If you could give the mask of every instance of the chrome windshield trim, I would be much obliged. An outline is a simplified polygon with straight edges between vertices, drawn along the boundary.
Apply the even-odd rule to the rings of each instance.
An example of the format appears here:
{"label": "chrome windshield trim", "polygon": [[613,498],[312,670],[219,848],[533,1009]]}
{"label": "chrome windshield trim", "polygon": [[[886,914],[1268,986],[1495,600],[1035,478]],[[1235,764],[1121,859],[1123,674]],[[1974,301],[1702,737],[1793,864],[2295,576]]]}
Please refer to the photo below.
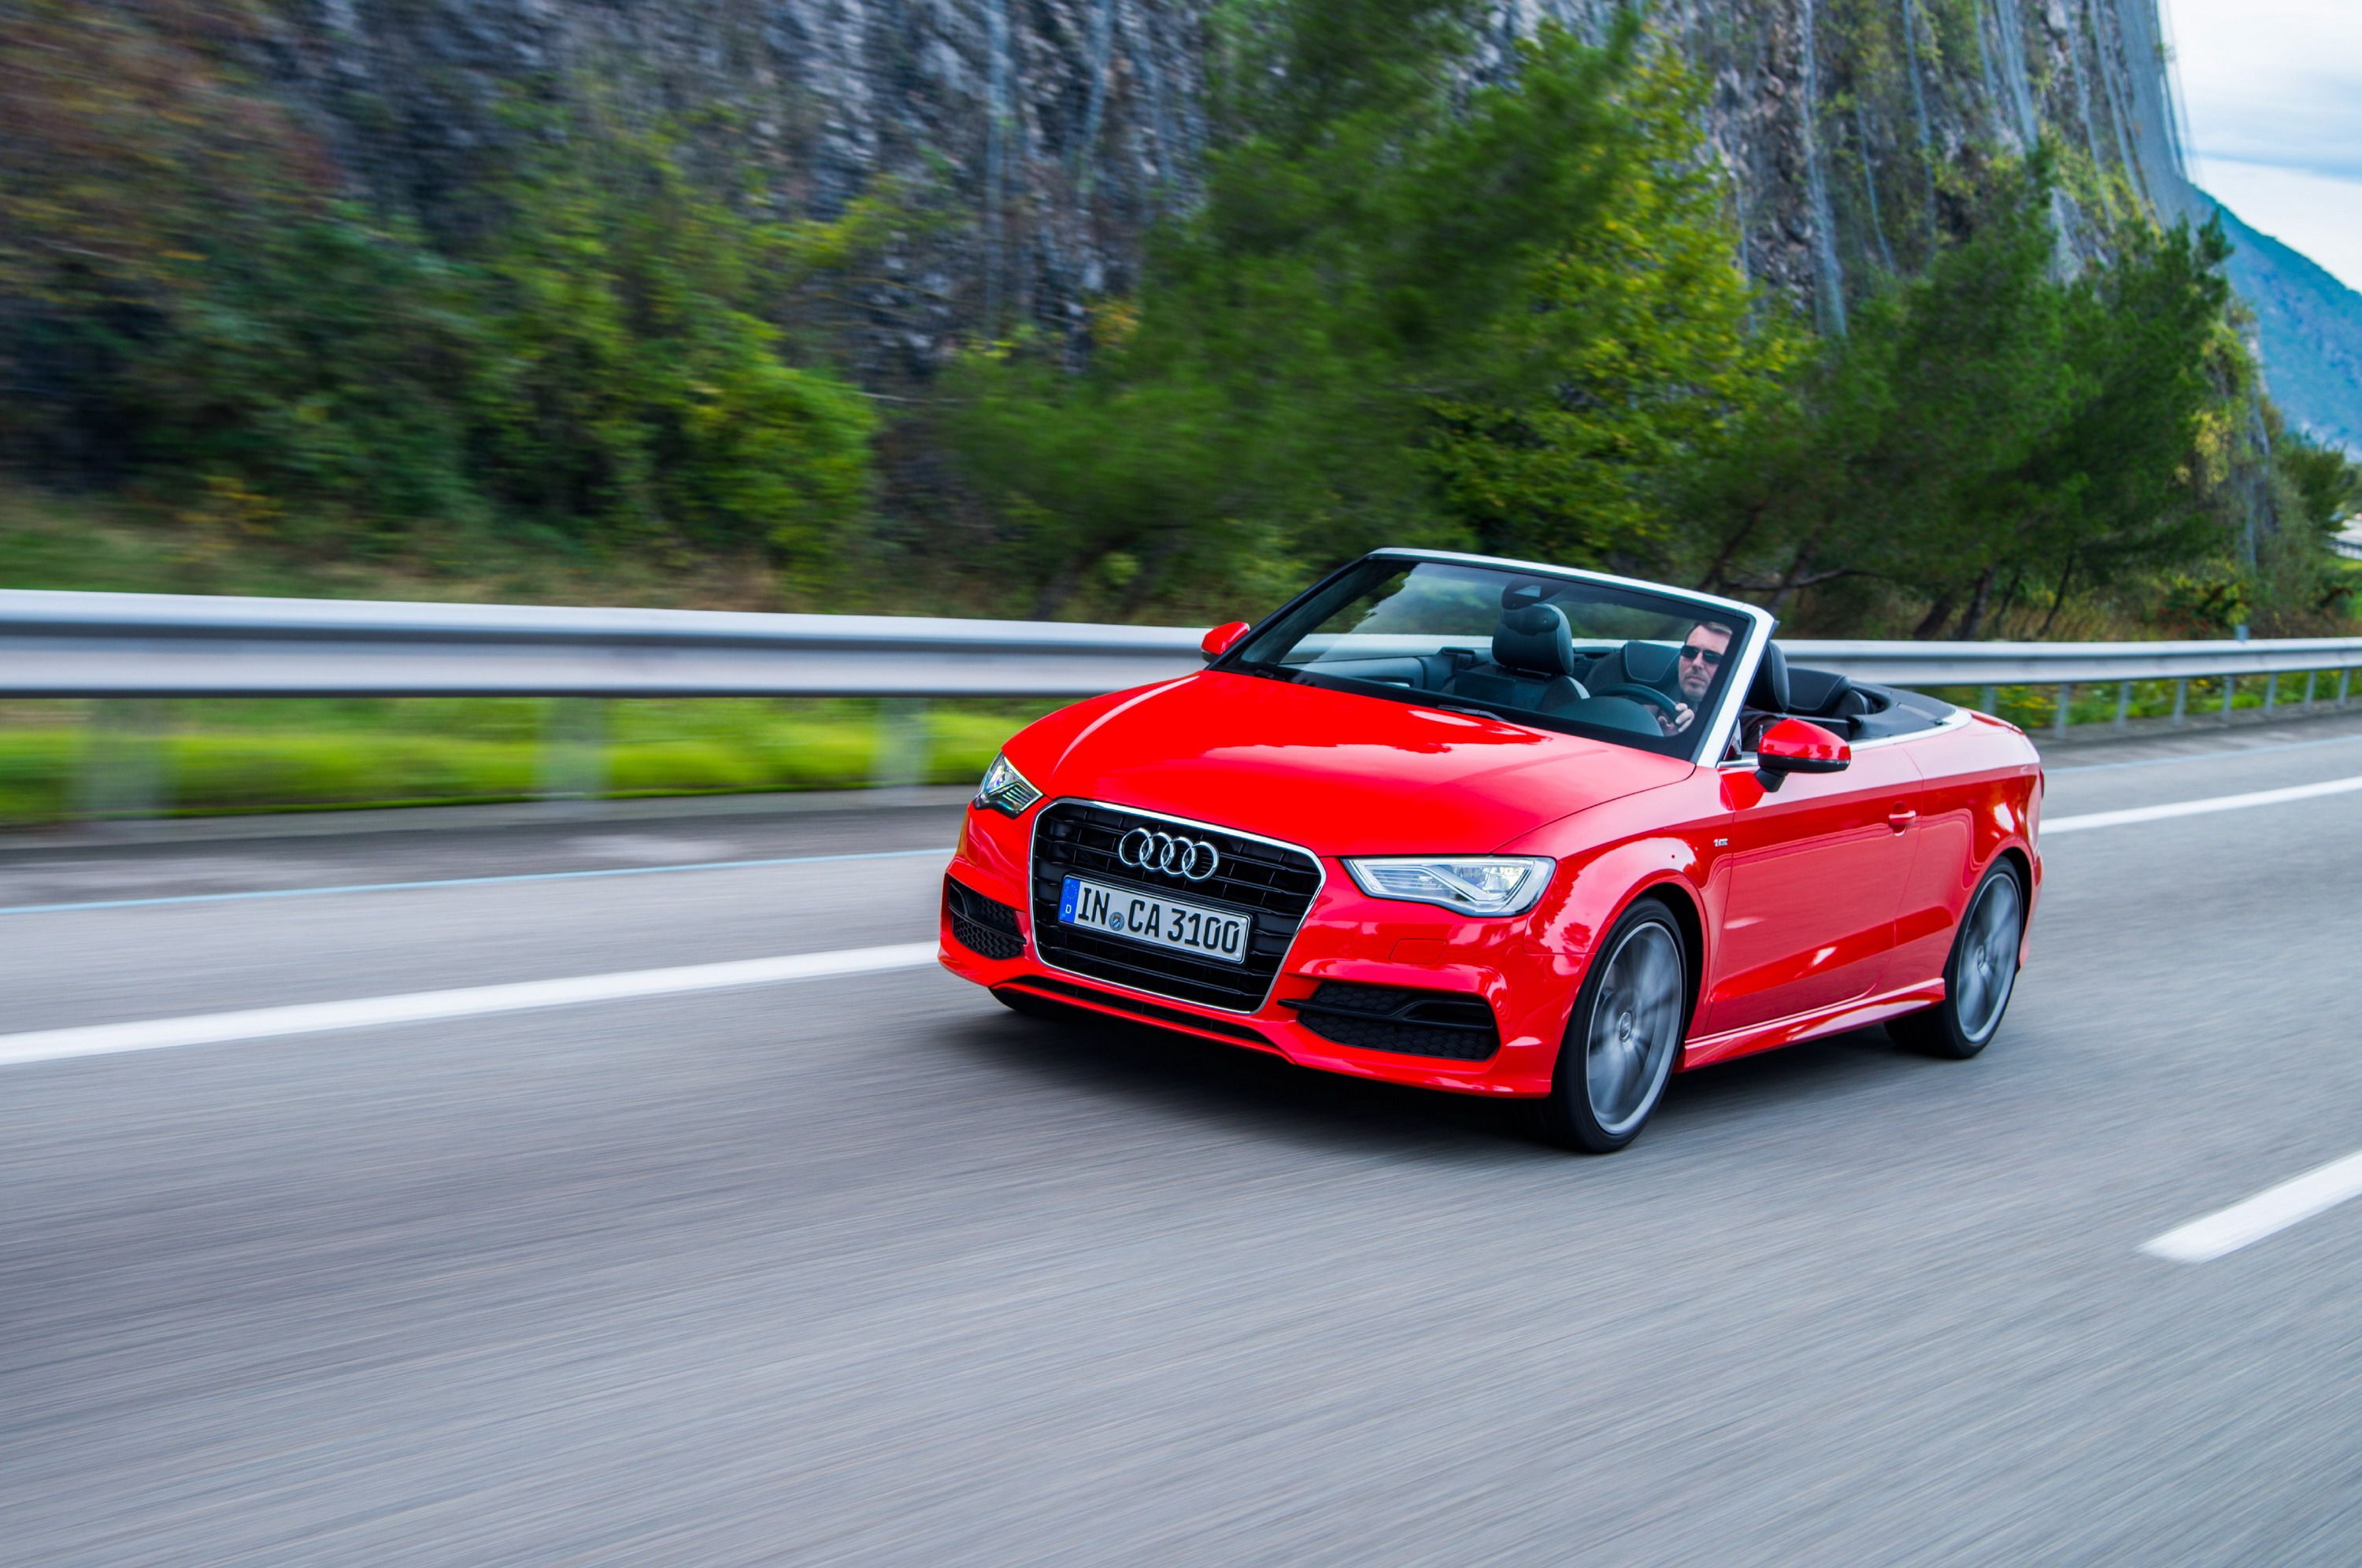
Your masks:
{"label": "chrome windshield trim", "polygon": [[[1034,808],[1034,821],[1029,827],[1025,892],[1029,941],[1034,961],[1043,967],[1101,987],[1232,1016],[1253,1017],[1268,1008],[1278,979],[1286,973],[1296,943],[1326,889],[1329,870],[1325,859],[1308,846],[1220,823],[1187,818],[1130,804],[1084,797],[1060,796],[1044,800]],[[1064,967],[1048,958],[1030,931],[1036,919],[1033,910],[1039,823],[1049,810],[1060,804],[1073,804],[1119,812],[1220,833],[1301,854],[1311,859],[1319,878],[1262,997],[1252,1009],[1235,1009],[1172,995]],[[1190,896],[1186,890],[1175,897],[1185,902]]]}
{"label": "chrome windshield trim", "polygon": [[1648,594],[1708,609],[1726,616],[1744,620],[1750,629],[1740,668],[1733,671],[1718,708],[1707,722],[1694,726],[1699,736],[1685,758],[1694,767],[1721,756],[1732,744],[1747,692],[1779,621],[1770,612],[1741,601],[1587,569],[1506,558],[1405,547],[1388,547],[1371,551],[1368,556],[1452,563],[1536,573]]}
{"label": "chrome windshield trim", "polygon": [[1584,569],[1515,558],[1407,547],[1385,547],[1367,552],[1372,556],[1426,559],[1535,572],[1683,600],[1741,614],[1772,620],[1767,612],[1752,604],[1700,591]]}

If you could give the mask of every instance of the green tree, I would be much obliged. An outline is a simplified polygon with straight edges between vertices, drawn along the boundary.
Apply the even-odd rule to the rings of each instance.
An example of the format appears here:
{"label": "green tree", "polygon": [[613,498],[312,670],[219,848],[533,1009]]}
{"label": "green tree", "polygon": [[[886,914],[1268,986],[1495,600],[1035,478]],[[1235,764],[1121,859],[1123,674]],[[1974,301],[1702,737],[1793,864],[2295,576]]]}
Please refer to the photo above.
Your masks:
{"label": "green tree", "polygon": [[[1668,493],[1693,467],[1722,451],[1741,421],[1772,397],[1804,348],[1803,336],[1767,311],[1738,270],[1723,182],[1699,146],[1700,92],[1694,78],[1667,51],[1645,51],[1613,95],[1621,135],[1611,178],[1596,188],[1597,210],[1534,260],[1524,300],[1493,316],[1485,365],[1468,396],[1433,403],[1438,426],[1429,447],[1450,507],[1486,550],[1585,564],[1611,558],[1657,568],[1689,542]],[[1573,79],[1567,39],[1547,33],[1529,50],[1525,110],[1548,119],[1548,106],[1532,103],[1543,85]]]}
{"label": "green tree", "polygon": [[2129,223],[2114,237],[2114,254],[2072,276],[2062,276],[2050,215],[2053,175],[2046,156],[1994,171],[1969,234],[1941,251],[1924,276],[1892,285],[1857,310],[1851,335],[1827,346],[1788,398],[1766,403],[1745,435],[1700,474],[1695,504],[1707,541],[1699,574],[1707,586],[1759,593],[1784,611],[1805,589],[1850,579],[1877,579],[1918,604],[1916,635],[1975,636],[2016,593],[2040,590],[2058,605],[2072,588],[2094,589],[2207,550],[2221,534],[2199,474],[2225,403],[2246,395],[2238,361],[2224,359],[2224,243],[2219,232]]}
{"label": "green tree", "polygon": [[1289,574],[1384,542],[1478,542],[1590,559],[1662,534],[1664,479],[1768,387],[1781,359],[1778,335],[1759,332],[1693,121],[1694,87],[1628,17],[1604,48],[1587,48],[1554,27],[1520,47],[1510,81],[1469,89],[1470,6],[1363,0],[1268,0],[1223,12],[1204,203],[1153,242],[1142,285],[1080,374],[1046,365],[1028,343],[976,356],[958,378],[955,440],[1021,539],[1044,614],[1062,607],[1095,563],[1120,558],[1131,570],[1120,608],[1137,609],[1183,561],[1198,579],[1239,581],[1263,566]]}

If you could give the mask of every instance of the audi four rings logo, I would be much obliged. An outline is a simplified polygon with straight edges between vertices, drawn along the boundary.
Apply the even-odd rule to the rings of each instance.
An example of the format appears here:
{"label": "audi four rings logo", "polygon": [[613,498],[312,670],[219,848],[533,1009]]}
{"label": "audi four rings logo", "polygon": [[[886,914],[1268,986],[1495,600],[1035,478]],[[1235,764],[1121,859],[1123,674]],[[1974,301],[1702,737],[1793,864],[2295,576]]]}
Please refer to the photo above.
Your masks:
{"label": "audi four rings logo", "polygon": [[1219,851],[1209,843],[1142,828],[1135,828],[1123,834],[1116,848],[1120,863],[1145,871],[1156,871],[1198,883],[1211,876],[1220,864]]}

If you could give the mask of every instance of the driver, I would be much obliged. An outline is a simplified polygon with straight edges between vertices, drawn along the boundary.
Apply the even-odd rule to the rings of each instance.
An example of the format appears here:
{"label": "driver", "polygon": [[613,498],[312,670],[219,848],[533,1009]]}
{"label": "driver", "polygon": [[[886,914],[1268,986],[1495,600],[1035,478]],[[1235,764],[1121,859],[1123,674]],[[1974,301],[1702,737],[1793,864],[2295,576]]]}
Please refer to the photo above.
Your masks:
{"label": "driver", "polygon": [[1703,622],[1694,624],[1685,635],[1678,657],[1676,676],[1679,701],[1670,715],[1659,710],[1656,714],[1661,730],[1668,735],[1683,733],[1694,722],[1696,712],[1719,670],[1733,638],[1733,628],[1722,624]]}

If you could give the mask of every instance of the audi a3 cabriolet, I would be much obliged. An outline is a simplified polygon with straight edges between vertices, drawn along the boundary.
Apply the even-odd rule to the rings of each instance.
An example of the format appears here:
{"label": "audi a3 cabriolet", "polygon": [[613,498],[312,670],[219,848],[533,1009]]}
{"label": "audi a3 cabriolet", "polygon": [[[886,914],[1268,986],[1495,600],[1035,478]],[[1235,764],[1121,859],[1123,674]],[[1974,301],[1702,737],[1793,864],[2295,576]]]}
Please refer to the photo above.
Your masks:
{"label": "audi a3 cabriolet", "polygon": [[1624,1147],[1651,1115],[1672,1073],[1876,1022],[1904,1043],[1950,1057],[1975,1056],[2001,1027],[2043,873],[2036,835],[2043,773],[2025,734],[2000,720],[1914,693],[1788,665],[1767,612],[1738,602],[1571,569],[1430,551],[1387,549],[1341,569],[1264,620],[1208,632],[1204,671],[1071,705],[1019,733],[989,768],[967,812],[941,905],[941,960],[1022,1013],[1116,1016],[1275,1054],[1301,1066],[1432,1088],[1525,1099],[1555,1142],[1598,1154]]}

